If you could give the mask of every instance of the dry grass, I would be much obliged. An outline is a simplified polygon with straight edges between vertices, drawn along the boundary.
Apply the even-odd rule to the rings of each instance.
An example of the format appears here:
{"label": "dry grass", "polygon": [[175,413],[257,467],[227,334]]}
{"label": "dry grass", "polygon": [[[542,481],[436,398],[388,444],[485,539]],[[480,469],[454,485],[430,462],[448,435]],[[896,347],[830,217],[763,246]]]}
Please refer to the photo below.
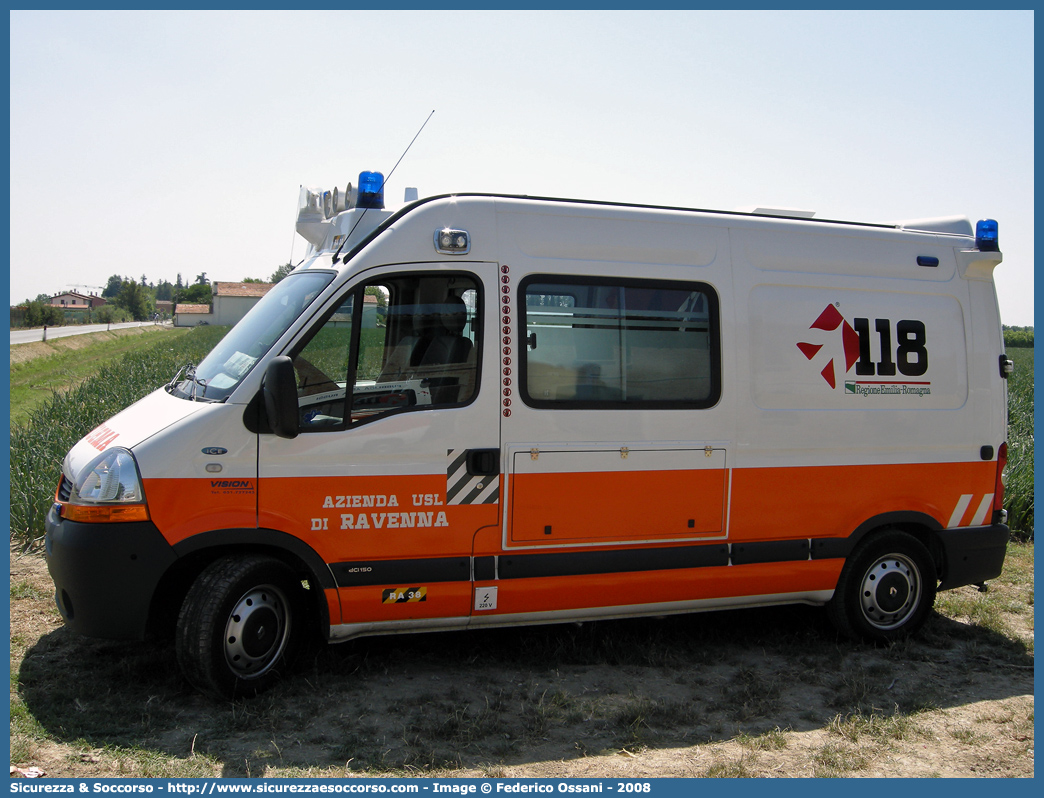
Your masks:
{"label": "dry grass", "polygon": [[899,646],[877,648],[836,639],[819,610],[801,607],[673,617],[667,619],[366,639],[321,650],[294,678],[255,700],[216,703],[193,692],[181,679],[167,643],[135,644],[85,640],[68,634],[53,607],[49,580],[39,555],[15,556],[11,581],[11,747],[13,764],[42,767],[50,776],[339,776],[343,775],[574,776],[1028,776],[1033,774],[1032,621],[1032,546],[1011,546],[1007,569],[985,595],[964,587],[951,600],[994,603],[1003,624],[950,615],[948,593],[920,636]]}

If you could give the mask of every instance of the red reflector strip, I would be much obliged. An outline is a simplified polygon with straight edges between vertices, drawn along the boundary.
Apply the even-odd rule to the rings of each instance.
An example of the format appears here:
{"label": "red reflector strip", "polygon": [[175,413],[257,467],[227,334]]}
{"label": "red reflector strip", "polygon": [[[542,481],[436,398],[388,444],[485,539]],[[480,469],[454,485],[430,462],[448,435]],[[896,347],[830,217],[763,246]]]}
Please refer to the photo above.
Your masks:
{"label": "red reflector strip", "polygon": [[1004,505],[1004,498],[1005,486],[1003,480],[1003,473],[1007,463],[1008,449],[1007,442],[1003,442],[1000,446],[998,451],[997,468],[994,496],[993,510],[998,511],[1002,510]]}

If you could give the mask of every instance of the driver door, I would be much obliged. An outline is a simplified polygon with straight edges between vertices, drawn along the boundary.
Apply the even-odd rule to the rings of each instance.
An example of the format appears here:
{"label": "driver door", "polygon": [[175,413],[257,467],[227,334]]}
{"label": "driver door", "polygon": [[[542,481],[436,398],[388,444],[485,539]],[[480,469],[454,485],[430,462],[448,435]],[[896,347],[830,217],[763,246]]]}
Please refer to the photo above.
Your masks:
{"label": "driver door", "polygon": [[465,625],[470,612],[472,542],[477,529],[499,523],[500,502],[499,411],[496,372],[481,369],[484,340],[496,341],[496,315],[484,311],[484,302],[497,300],[494,264],[415,265],[369,271],[328,306],[319,320],[287,351],[296,371],[300,433],[291,440],[264,433],[259,436],[259,526],[291,533],[308,543],[328,563],[337,587],[327,595],[332,625],[346,625],[338,634],[392,627]]}

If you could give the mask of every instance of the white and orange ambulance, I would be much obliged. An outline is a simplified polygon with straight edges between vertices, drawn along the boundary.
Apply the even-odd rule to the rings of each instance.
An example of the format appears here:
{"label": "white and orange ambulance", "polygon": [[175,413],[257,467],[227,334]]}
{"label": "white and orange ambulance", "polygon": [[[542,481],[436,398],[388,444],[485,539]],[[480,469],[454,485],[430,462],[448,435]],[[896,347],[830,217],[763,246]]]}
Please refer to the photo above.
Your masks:
{"label": "white and orange ambulance", "polygon": [[303,191],[297,230],[309,241],[309,256],[262,299],[204,360],[89,434],[69,452],[47,527],[46,549],[59,607],[70,629],[92,637],[135,638],[173,626],[179,663],[192,684],[217,696],[257,692],[282,674],[306,634],[336,642],[363,635],[599,619],[800,602],[825,606],[842,633],[885,641],[911,633],[927,618],[937,590],[984,582],[1001,572],[1008,535],[1003,501],[1008,373],[992,270],[1000,263],[996,222],[949,217],[883,225],[820,220],[808,213],[767,208],[730,212],[514,196],[463,194],[414,200],[395,213],[383,209],[383,177],[364,172],[358,186],[343,193]]}

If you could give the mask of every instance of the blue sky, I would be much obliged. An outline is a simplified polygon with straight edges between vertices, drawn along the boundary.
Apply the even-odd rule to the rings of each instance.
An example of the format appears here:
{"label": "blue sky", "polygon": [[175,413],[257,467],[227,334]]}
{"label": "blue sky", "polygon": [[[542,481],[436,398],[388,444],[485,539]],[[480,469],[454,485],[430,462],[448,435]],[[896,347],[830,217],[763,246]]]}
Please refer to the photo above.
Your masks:
{"label": "blue sky", "polygon": [[811,209],[824,218],[883,221],[957,214],[998,219],[1005,260],[996,273],[1004,323],[1033,324],[1033,12],[423,12],[22,12],[11,13],[11,301],[79,286],[103,286],[111,274],[172,280],[266,278],[280,265],[305,253],[294,227],[299,185],[343,186],[364,169],[389,170],[432,109],[437,111],[388,184],[389,205],[401,201],[404,186],[418,186],[421,195],[457,191],[494,191],[726,209],[759,204]]}

